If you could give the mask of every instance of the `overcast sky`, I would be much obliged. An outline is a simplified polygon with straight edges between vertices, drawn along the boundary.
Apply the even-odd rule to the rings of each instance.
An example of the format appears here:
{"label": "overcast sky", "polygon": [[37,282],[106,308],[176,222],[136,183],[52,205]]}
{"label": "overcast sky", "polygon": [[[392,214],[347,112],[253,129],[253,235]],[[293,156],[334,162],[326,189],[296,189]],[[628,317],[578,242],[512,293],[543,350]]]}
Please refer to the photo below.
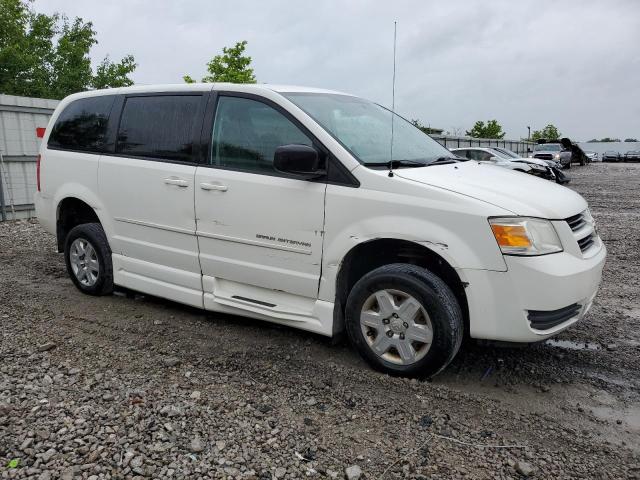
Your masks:
{"label": "overcast sky", "polygon": [[398,20],[396,111],[407,118],[418,118],[426,125],[464,133],[475,121],[496,118],[507,132],[507,138],[527,137],[527,124],[535,131],[550,122],[576,141],[598,137],[640,137],[640,0],[531,0],[435,1],[315,0],[233,1],[189,0],[173,1],[35,0],[34,9],[48,13],[56,11],[93,21],[100,42],[91,53],[96,61],[108,53],[115,60],[131,52],[139,65],[133,77],[137,84],[180,83],[185,73],[199,80],[205,73],[206,61],[237,41],[246,39],[258,82],[324,87],[353,93],[389,106],[391,102],[393,42],[393,21]]}

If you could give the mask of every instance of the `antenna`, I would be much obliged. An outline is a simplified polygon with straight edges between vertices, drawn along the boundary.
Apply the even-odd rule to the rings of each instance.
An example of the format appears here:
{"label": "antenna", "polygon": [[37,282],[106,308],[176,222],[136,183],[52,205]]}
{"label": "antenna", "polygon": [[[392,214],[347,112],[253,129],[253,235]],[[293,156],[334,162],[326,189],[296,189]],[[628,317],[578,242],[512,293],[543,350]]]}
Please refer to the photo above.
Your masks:
{"label": "antenna", "polygon": [[395,105],[395,92],[396,70],[396,50],[397,28],[397,21],[394,21],[394,32],[393,55],[393,69],[392,92],[391,127],[390,157],[389,166],[389,171],[388,176],[393,178],[393,151],[394,129]]}

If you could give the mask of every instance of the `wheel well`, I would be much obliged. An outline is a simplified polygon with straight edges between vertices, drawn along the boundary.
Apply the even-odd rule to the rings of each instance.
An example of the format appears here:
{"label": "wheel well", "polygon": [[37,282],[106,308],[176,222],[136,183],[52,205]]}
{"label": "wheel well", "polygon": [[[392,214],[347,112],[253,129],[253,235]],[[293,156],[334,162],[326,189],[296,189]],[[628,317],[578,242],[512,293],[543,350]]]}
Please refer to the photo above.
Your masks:
{"label": "wheel well", "polygon": [[341,265],[336,282],[336,308],[334,308],[334,333],[340,332],[344,327],[344,312],[348,295],[357,281],[369,272],[382,266],[394,263],[404,263],[416,265],[427,269],[442,279],[450,288],[458,301],[462,311],[465,322],[465,332],[469,332],[469,316],[467,300],[465,290],[466,284],[462,282],[454,268],[450,265],[439,255],[428,248],[413,242],[395,239],[377,239],[358,245],[348,252]]}
{"label": "wheel well", "polygon": [[62,252],[64,248],[64,243],[69,231],[78,225],[86,223],[101,223],[93,208],[83,201],[76,198],[66,198],[60,202],[58,209],[56,226],[58,251]]}

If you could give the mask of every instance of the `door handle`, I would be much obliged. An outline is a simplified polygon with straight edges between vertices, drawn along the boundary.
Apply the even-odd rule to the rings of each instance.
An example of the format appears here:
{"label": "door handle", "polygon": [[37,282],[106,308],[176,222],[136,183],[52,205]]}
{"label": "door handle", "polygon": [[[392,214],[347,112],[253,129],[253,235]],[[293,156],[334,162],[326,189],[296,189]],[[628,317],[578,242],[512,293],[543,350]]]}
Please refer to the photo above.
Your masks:
{"label": "door handle", "polygon": [[202,182],[204,183],[200,183],[200,187],[204,190],[212,190],[226,192],[229,188],[225,185],[208,183],[206,182]]}
{"label": "door handle", "polygon": [[189,182],[187,180],[176,177],[169,177],[164,179],[164,183],[170,185],[174,185],[180,187],[187,187],[189,186]]}

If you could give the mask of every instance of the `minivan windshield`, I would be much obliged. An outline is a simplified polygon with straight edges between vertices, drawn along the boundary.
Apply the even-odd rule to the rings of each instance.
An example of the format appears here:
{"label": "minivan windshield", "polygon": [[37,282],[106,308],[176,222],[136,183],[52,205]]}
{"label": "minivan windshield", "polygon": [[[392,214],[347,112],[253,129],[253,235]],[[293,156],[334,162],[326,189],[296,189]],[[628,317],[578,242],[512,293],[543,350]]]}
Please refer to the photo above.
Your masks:
{"label": "minivan windshield", "polygon": [[[455,160],[454,156],[444,147],[400,116],[370,101],[348,95],[324,93],[290,92],[282,94],[303,110],[352,153],[359,162],[366,165],[385,165],[391,160],[414,166],[427,165],[445,158]],[[393,148],[391,148],[391,136],[392,116],[393,114]]]}

